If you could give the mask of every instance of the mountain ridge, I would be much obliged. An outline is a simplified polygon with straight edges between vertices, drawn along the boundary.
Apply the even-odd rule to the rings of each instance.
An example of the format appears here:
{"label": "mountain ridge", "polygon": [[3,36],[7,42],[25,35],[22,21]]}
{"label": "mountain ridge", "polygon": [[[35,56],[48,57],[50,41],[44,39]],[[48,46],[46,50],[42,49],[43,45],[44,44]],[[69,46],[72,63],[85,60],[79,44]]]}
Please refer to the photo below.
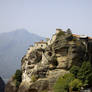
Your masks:
{"label": "mountain ridge", "polygon": [[18,29],[20,30],[16,30],[12,32],[1,33],[0,36],[0,74],[5,80],[8,76],[8,78],[14,73],[17,68],[19,68],[20,64],[20,61],[22,57],[26,52],[27,49],[31,44],[32,46],[35,41],[43,40],[42,39],[44,40],[44,38],[37,35],[29,32],[25,29]]}

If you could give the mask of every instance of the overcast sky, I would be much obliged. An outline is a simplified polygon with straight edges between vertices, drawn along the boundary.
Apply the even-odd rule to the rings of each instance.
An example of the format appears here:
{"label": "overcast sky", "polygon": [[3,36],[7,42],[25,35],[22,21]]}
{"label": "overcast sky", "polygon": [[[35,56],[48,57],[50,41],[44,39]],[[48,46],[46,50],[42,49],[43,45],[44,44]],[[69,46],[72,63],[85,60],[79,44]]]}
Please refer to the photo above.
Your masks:
{"label": "overcast sky", "polygon": [[56,28],[60,28],[64,30],[67,30],[65,29],[70,28],[73,32],[74,33],[80,34],[84,34],[92,36],[92,0],[0,0],[0,33],[2,32],[6,32],[13,31],[17,29],[25,28],[26,29],[33,33],[35,33],[42,36],[46,36],[46,37],[51,35],[51,34],[55,32]]}

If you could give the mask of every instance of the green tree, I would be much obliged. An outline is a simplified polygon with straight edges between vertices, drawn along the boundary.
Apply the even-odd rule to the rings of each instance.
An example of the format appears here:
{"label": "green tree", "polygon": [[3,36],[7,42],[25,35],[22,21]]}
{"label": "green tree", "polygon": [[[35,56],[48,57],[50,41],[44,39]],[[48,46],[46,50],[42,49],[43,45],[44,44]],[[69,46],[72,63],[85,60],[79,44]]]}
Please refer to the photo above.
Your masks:
{"label": "green tree", "polygon": [[81,80],[77,79],[73,79],[75,80],[71,81],[69,85],[72,91],[80,91],[81,88],[83,84],[82,84]]}
{"label": "green tree", "polygon": [[65,74],[63,77],[61,77],[57,80],[55,85],[54,86],[54,92],[67,92],[69,89],[69,84],[73,79],[74,81],[74,75],[70,73]]}
{"label": "green tree", "polygon": [[16,70],[16,72],[14,76],[14,79],[16,82],[15,81],[16,87],[20,87],[19,86],[22,80],[22,74],[21,70]]}
{"label": "green tree", "polygon": [[72,32],[70,28],[69,28],[65,31],[69,34],[72,34]]}
{"label": "green tree", "polygon": [[20,82],[21,82],[21,78],[22,74],[21,70],[16,70],[16,72],[14,78],[15,79]]}
{"label": "green tree", "polygon": [[65,78],[64,80],[62,76],[61,78],[59,78],[54,86],[54,92],[67,92],[66,87],[65,88],[66,84]]}
{"label": "green tree", "polygon": [[87,62],[83,62],[83,63],[79,71],[78,76],[79,79],[82,80],[82,81],[85,87],[86,86],[92,86],[92,67],[90,62],[88,60]]}
{"label": "green tree", "polygon": [[35,75],[32,75],[31,78],[32,82],[35,82],[37,79]]}
{"label": "green tree", "polygon": [[20,83],[19,81],[14,82],[16,83],[16,87],[19,87]]}
{"label": "green tree", "polygon": [[71,67],[70,71],[73,75],[74,73],[74,75],[77,79],[77,75],[79,71],[80,67],[74,65],[74,66]]}

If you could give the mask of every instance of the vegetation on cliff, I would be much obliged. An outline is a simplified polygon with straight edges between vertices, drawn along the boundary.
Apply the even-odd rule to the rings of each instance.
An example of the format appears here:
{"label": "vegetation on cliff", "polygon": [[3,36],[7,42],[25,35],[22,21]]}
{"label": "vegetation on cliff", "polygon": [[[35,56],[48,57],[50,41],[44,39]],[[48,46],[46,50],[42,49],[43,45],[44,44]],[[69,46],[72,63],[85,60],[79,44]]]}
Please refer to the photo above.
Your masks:
{"label": "vegetation on cliff", "polygon": [[77,77],[81,80],[82,80],[82,81],[84,85],[82,86],[87,87],[85,86],[90,87],[92,86],[92,66],[90,62],[88,60],[87,62],[83,62],[83,63],[78,73]]}
{"label": "vegetation on cliff", "polygon": [[61,77],[57,80],[55,85],[54,86],[54,92],[69,92],[70,89],[70,92],[73,91],[80,91],[82,86],[84,88],[91,87],[92,85],[92,67],[90,62],[88,61],[85,62],[83,62],[81,66],[81,67],[76,66],[72,66],[70,70],[71,73],[67,74],[66,74],[62,77]]}
{"label": "vegetation on cliff", "polygon": [[73,75],[74,73],[75,78],[77,78],[77,75],[79,71],[80,67],[79,66],[75,66],[75,65],[71,67],[70,71]]}
{"label": "vegetation on cliff", "polygon": [[13,78],[14,78],[16,87],[20,87],[19,86],[22,80],[22,74],[21,70],[16,70],[16,72]]}
{"label": "vegetation on cliff", "polygon": [[83,84],[84,87],[88,86],[86,87],[92,86],[92,66],[90,62],[91,61],[84,61],[81,66],[82,67],[74,66],[70,69],[70,72],[74,74],[75,76],[75,78],[77,78],[81,80]]}
{"label": "vegetation on cliff", "polygon": [[66,73],[63,77],[59,77],[58,81],[57,79],[55,86],[54,84],[54,92],[67,92],[69,89],[69,84],[73,79],[74,81],[74,75],[70,73],[67,74]]}
{"label": "vegetation on cliff", "polygon": [[72,91],[80,91],[82,86],[83,86],[82,81],[78,79],[75,79],[69,83],[69,90]]}

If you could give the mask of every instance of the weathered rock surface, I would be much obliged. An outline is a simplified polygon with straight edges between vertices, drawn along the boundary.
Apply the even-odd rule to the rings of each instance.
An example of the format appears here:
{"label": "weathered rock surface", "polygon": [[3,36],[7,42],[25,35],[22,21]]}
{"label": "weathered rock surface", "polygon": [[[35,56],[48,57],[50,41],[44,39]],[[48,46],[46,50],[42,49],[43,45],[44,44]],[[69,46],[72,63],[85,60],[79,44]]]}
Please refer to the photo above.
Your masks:
{"label": "weathered rock surface", "polygon": [[17,92],[18,88],[16,86],[14,82],[13,77],[8,81],[7,85],[6,83],[5,92]]}
{"label": "weathered rock surface", "polygon": [[[14,80],[9,81],[6,87],[6,91],[4,92],[41,92],[45,90],[47,90],[51,92],[53,92],[53,86],[58,78],[61,76],[65,75],[64,74],[69,72],[68,70],[72,65],[76,65],[80,66],[83,61],[86,57],[86,46],[81,40],[74,37],[73,37],[71,33],[69,33],[61,31],[60,33],[54,35],[48,45],[45,49],[40,48],[38,49],[28,51],[28,52],[22,59],[21,63],[22,77],[22,81],[18,89],[18,90],[13,86],[11,82]],[[9,91],[7,87],[11,88],[12,91]]]}

